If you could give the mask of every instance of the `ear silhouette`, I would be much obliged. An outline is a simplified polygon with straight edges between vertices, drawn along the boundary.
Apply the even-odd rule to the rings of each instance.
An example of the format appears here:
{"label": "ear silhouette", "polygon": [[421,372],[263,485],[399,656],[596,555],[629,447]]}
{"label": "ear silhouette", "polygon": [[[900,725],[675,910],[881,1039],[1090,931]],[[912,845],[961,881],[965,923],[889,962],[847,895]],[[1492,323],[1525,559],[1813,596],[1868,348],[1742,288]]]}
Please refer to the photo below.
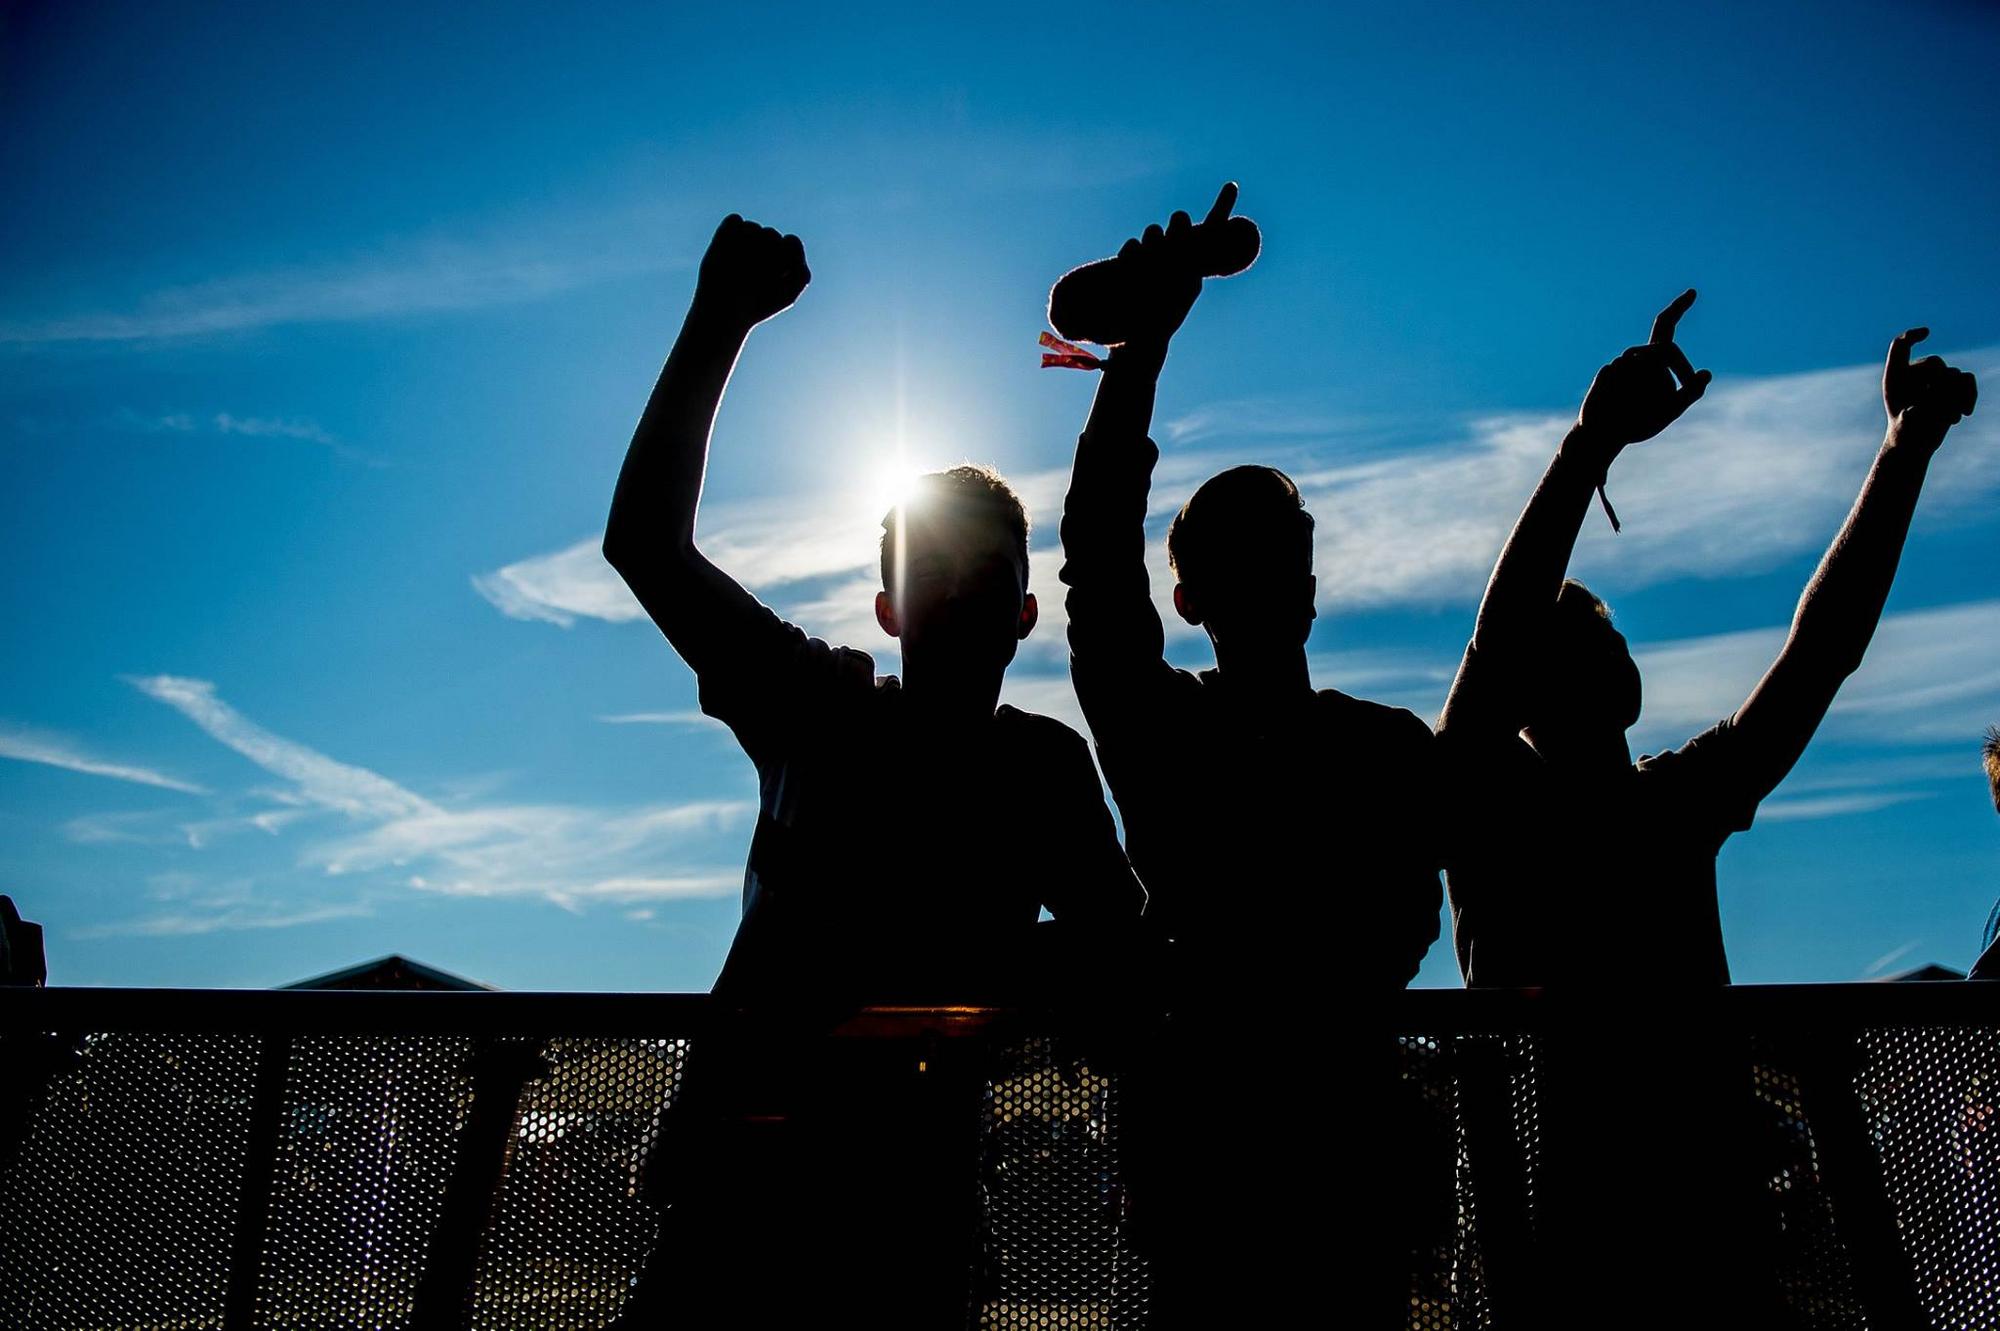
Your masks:
{"label": "ear silhouette", "polygon": [[878,624],[889,637],[900,638],[900,623],[892,600],[887,591],[881,591],[876,594],[875,603],[875,616]]}
{"label": "ear silhouette", "polygon": [[1034,629],[1039,620],[1039,608],[1037,599],[1032,592],[1025,595],[1017,626],[1017,640],[1025,640]]}
{"label": "ear silhouette", "polygon": [[1203,621],[1201,612],[1184,584],[1177,583],[1173,590],[1173,604],[1180,617],[1191,626],[1200,627]]}

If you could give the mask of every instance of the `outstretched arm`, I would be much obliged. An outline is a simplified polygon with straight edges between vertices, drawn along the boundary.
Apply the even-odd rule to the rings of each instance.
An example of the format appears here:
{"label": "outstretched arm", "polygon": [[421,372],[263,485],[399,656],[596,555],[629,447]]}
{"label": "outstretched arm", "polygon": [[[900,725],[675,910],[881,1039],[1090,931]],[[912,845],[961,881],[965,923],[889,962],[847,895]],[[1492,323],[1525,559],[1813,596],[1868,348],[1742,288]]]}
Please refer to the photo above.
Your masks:
{"label": "outstretched arm", "polygon": [[1545,632],[1593,493],[1603,484],[1609,468],[1625,447],[1655,437],[1702,396],[1711,377],[1708,371],[1695,371],[1674,340],[1678,321],[1696,299],[1689,289],[1657,315],[1648,344],[1633,347],[1600,369],[1589,389],[1576,422],[1565,437],[1505,545],[1484,594],[1471,641],[1440,720],[1440,730],[1485,728],[1511,735],[1525,725],[1523,680]]}
{"label": "outstretched arm", "polygon": [[[1128,325],[1144,330],[1113,351],[1103,372],[1086,426],[1079,440],[1061,528],[1065,560],[1060,576],[1069,589],[1066,602],[1073,667],[1087,716],[1098,699],[1113,696],[1149,674],[1165,671],[1163,627],[1151,597],[1145,558],[1145,522],[1151,473],[1159,452],[1149,437],[1157,384],[1170,340],[1199,294],[1202,280],[1191,218],[1177,211],[1165,229],[1150,225],[1141,238],[1126,241],[1118,256],[1135,274],[1128,291],[1141,308],[1130,312]],[[1230,183],[1222,189],[1204,222],[1226,219],[1234,205],[1237,189]],[[1098,717],[1091,724],[1102,739]]]}
{"label": "outstretched arm", "polygon": [[675,648],[698,673],[717,662],[746,625],[769,616],[755,598],[702,555],[695,545],[695,523],[712,424],[737,357],[754,325],[791,306],[811,279],[800,240],[731,215],[720,224],[702,261],[694,301],[633,437],[618,481],[604,538],[604,554]]}
{"label": "outstretched arm", "polygon": [[1974,408],[1977,387],[1973,375],[1952,368],[1935,355],[1911,364],[1909,348],[1929,334],[1921,327],[1899,335],[1890,347],[1883,384],[1889,428],[1857,499],[1801,597],[1784,649],[1732,720],[1749,792],[1759,800],[1779,783],[1799,758],[1843,681],[1860,665],[1889,593],[1930,460],[1951,426]]}

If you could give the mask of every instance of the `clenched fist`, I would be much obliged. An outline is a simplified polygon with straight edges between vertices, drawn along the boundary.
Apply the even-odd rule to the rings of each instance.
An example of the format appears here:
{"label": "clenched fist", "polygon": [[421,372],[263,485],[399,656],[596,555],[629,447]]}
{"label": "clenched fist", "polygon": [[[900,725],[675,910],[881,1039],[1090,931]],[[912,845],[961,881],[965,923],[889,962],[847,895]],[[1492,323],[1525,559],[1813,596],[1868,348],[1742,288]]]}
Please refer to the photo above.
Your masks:
{"label": "clenched fist", "polygon": [[1891,344],[1883,379],[1884,402],[1892,426],[1906,436],[1912,435],[1932,449],[1939,445],[1950,427],[1973,411],[1976,400],[1976,380],[1972,374],[1953,368],[1935,354],[1911,363],[1910,348],[1930,335],[1927,328],[1913,328],[1897,336]]}
{"label": "clenched fist", "polygon": [[811,279],[801,240],[795,235],[784,234],[731,214],[720,223],[699,266],[696,306],[746,330],[792,306]]}

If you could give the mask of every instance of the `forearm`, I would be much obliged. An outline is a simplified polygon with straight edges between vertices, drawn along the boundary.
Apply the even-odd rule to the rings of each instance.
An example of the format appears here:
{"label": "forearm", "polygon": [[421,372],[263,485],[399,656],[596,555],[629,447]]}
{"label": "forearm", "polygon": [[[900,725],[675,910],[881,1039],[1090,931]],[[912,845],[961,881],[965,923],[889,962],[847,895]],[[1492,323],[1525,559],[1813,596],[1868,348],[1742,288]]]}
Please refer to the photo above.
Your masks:
{"label": "forearm", "polygon": [[636,429],[618,480],[605,533],[605,557],[630,580],[654,567],[671,567],[676,555],[692,555],[696,514],[703,481],[709,436],[732,369],[749,332],[748,327],[706,307],[697,295]]}
{"label": "forearm", "polygon": [[1935,445],[1898,424],[1887,434],[1854,505],[1807,586],[1798,605],[1784,654],[1809,663],[1815,675],[1833,687],[1858,667],[1880,617],[1893,581]]}
{"label": "forearm", "polygon": [[1158,453],[1148,437],[1163,346],[1152,352],[1121,346],[1102,376],[1086,427],[1078,442],[1071,485],[1065,501],[1061,532],[1065,560],[1060,577],[1069,590],[1067,603],[1072,651],[1083,659],[1122,653],[1160,660],[1164,636],[1152,603],[1145,557],[1145,527],[1151,472]]}
{"label": "forearm", "polygon": [[1573,427],[1550,463],[1503,548],[1483,597],[1473,639],[1482,650],[1499,648],[1522,639],[1533,630],[1535,620],[1553,605],[1559,592],[1594,491],[1602,481],[1610,460],[1602,448]]}
{"label": "forearm", "polygon": [[1440,716],[1439,730],[1493,727],[1511,734],[1526,722],[1515,685],[1543,632],[1544,617],[1553,609],[1593,492],[1604,476],[1603,452],[1573,428],[1554,456],[1504,546],[1482,599],[1473,635]]}
{"label": "forearm", "polygon": [[1168,349],[1165,343],[1132,343],[1121,346],[1112,352],[1101,375],[1084,431],[1085,438],[1115,440],[1145,439],[1150,433],[1158,381]]}

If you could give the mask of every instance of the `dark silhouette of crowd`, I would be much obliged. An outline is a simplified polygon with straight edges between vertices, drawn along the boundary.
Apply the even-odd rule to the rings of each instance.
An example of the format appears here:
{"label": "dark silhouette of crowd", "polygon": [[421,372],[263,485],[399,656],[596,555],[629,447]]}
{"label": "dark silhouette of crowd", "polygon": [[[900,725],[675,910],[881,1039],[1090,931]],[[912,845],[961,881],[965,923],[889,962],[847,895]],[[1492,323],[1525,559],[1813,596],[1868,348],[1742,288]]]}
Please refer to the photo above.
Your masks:
{"label": "dark silhouette of crowd", "polygon": [[[966,1054],[823,1039],[862,1006],[1050,1003],[1151,1014],[1106,1043],[1130,1104],[1125,1216],[1152,1259],[1154,1327],[1297,1323],[1331,1287],[1349,1325],[1401,1325],[1409,1290],[1398,1278],[1426,1208],[1451,1205],[1452,1191],[1412,1163],[1450,1153],[1415,1139],[1392,1033],[1365,1019],[1416,976],[1449,901],[1453,949],[1466,985],[1537,989],[1570,1006],[1538,1057],[1541,1158],[1514,1306],[1533,1327],[1593,1324],[1629,1281],[1613,1244],[1643,1244],[1655,1269],[1697,1273],[1659,1289],[1647,1325],[1743,1324],[1776,1314],[1778,1294],[1752,1260],[1743,1051],[1704,1023],[1702,996],[1729,982],[1715,859],[1800,758],[1875,633],[1932,458],[1977,398],[1972,375],[1914,351],[1926,328],[1893,337],[1881,381],[1888,429],[1851,509],[1803,591],[1783,648],[1741,705],[1673,750],[1633,757],[1643,682],[1610,608],[1567,571],[1582,527],[1621,455],[1666,433],[1710,387],[1679,341],[1697,293],[1685,290],[1597,374],[1500,552],[1438,724],[1314,681],[1306,648],[1315,618],[1314,521],[1295,482],[1275,466],[1237,465],[1208,478],[1178,508],[1165,535],[1173,612],[1208,638],[1212,668],[1174,667],[1148,569],[1156,391],[1174,338],[1210,279],[1248,268],[1262,241],[1227,184],[1200,222],[1182,211],[1057,283],[1049,307],[1058,350],[1044,362],[1100,371],[1060,519],[1071,677],[1090,734],[999,702],[1004,674],[1040,615],[1028,574],[1030,513],[1000,474],[970,464],[927,475],[883,518],[875,620],[900,646],[901,674],[784,621],[702,553],[696,524],[711,431],[734,366],[753,330],[797,301],[811,280],[801,240],[730,215],[709,242],[686,319],[638,425],[616,487],[603,552],[698,680],[700,709],[729,727],[756,769],[760,795],[737,934],[714,988],[736,1023],[697,1048],[646,1172],[666,1229],[621,1324],[649,1325],[725,1289],[737,1326],[821,1326],[862,1305],[878,1327],[963,1322],[962,1179],[982,1068]],[[1268,1104],[1313,1105],[1315,1135],[1372,1147],[1277,1178],[1215,1145],[1269,1134]],[[1487,1201],[1511,1195],[1506,1086],[1464,1087],[1465,1162]],[[1613,1239],[1593,1204],[1616,1136],[1646,1140],[1658,1186]],[[41,984],[46,972],[39,933],[0,896],[0,984]],[[1186,1050],[1225,1050],[1258,1094],[1184,1095]],[[1986,736],[1985,767],[2000,811],[2000,729]],[[1992,921],[1974,977],[2000,978]],[[1287,1218],[1301,1190],[1323,1199],[1311,1224]],[[1596,1039],[1610,1023],[1641,1038]]]}
{"label": "dark silhouette of crowd", "polygon": [[[948,1325],[958,1257],[909,1223],[959,1139],[916,1127],[917,1081],[905,1067],[835,1073],[808,1051],[832,1022],[862,1003],[1098,998],[1140,987],[1168,1017],[1152,1038],[1131,1041],[1123,1071],[1143,1130],[1132,1145],[1130,1217],[1154,1255],[1154,1325],[1201,1326],[1298,1315],[1329,1285],[1360,1326],[1400,1324],[1399,1256],[1426,1191],[1396,1147],[1405,1122],[1386,1036],[1327,1033],[1315,1012],[1362,1013],[1416,976],[1448,889],[1456,957],[1467,985],[1538,988],[1648,1033],[1643,1061],[1551,1045],[1542,1094],[1541,1224],[1531,1267],[1574,1308],[1621,1276],[1590,1204],[1608,1094],[1639,1105],[1622,1131],[1661,1130],[1661,1189],[1637,1236],[1664,1259],[1705,1274],[1659,1293],[1660,1325],[1772,1304],[1740,1245],[1731,1053],[1679,1000],[1729,982],[1714,861],[1796,763],[1875,632],[1932,456],[1976,400],[1972,375],[1912,351],[1927,329],[1894,337],[1881,382],[1889,428],[1846,519],[1804,591],[1783,649],[1741,706],[1677,748],[1633,758],[1642,680],[1608,606],[1566,571],[1581,527],[1616,462],[1696,407],[1710,383],[1678,341],[1696,292],[1673,298],[1640,342],[1601,367],[1499,556],[1439,724],[1314,683],[1305,649],[1315,615],[1312,519],[1293,480],[1272,466],[1232,466],[1196,488],[1166,533],[1174,612],[1210,640],[1215,666],[1195,672],[1170,665],[1146,561],[1156,385],[1206,278],[1247,268],[1262,242],[1226,185],[1199,223],[1182,211],[1056,284],[1049,307],[1058,334],[1110,346],[1103,356],[1044,334],[1045,363],[1102,371],[1060,519],[1072,681],[1124,833],[1122,849],[1083,738],[1060,722],[998,703],[1004,672],[1039,617],[1028,576],[1028,513],[1000,475],[971,465],[931,474],[884,518],[876,621],[901,646],[901,676],[783,621],[703,554],[695,528],[710,432],[734,364],[754,328],[796,302],[811,280],[801,240],[731,215],[709,243],[686,320],[632,440],[614,498],[603,551],[698,679],[701,709],[729,726],[756,767],[761,795],[738,932],[715,992],[762,1019],[690,1070],[689,1113],[660,1194],[682,1272],[695,1242],[750,1324],[803,1325],[846,1292],[881,1280],[878,1244],[898,1252],[903,1326]],[[1311,1227],[1282,1222],[1290,1186],[1192,1142],[1260,1132],[1260,1103],[1186,1105],[1174,1051],[1225,1044],[1280,1103],[1314,1103],[1381,1148],[1323,1192],[1341,1204]],[[774,1162],[752,1142],[714,1142],[695,1124],[756,1121],[756,1101],[788,1099],[816,1125],[815,1149]],[[1494,1169],[1504,1128],[1467,1103],[1472,1169]],[[773,1244],[791,1255],[785,1280],[760,1277]],[[926,1067],[928,1094],[969,1072]],[[842,1196],[840,1224],[812,1197]],[[1311,1281],[1238,1276],[1315,1270]],[[1532,1324],[1563,1324],[1553,1303]]]}

